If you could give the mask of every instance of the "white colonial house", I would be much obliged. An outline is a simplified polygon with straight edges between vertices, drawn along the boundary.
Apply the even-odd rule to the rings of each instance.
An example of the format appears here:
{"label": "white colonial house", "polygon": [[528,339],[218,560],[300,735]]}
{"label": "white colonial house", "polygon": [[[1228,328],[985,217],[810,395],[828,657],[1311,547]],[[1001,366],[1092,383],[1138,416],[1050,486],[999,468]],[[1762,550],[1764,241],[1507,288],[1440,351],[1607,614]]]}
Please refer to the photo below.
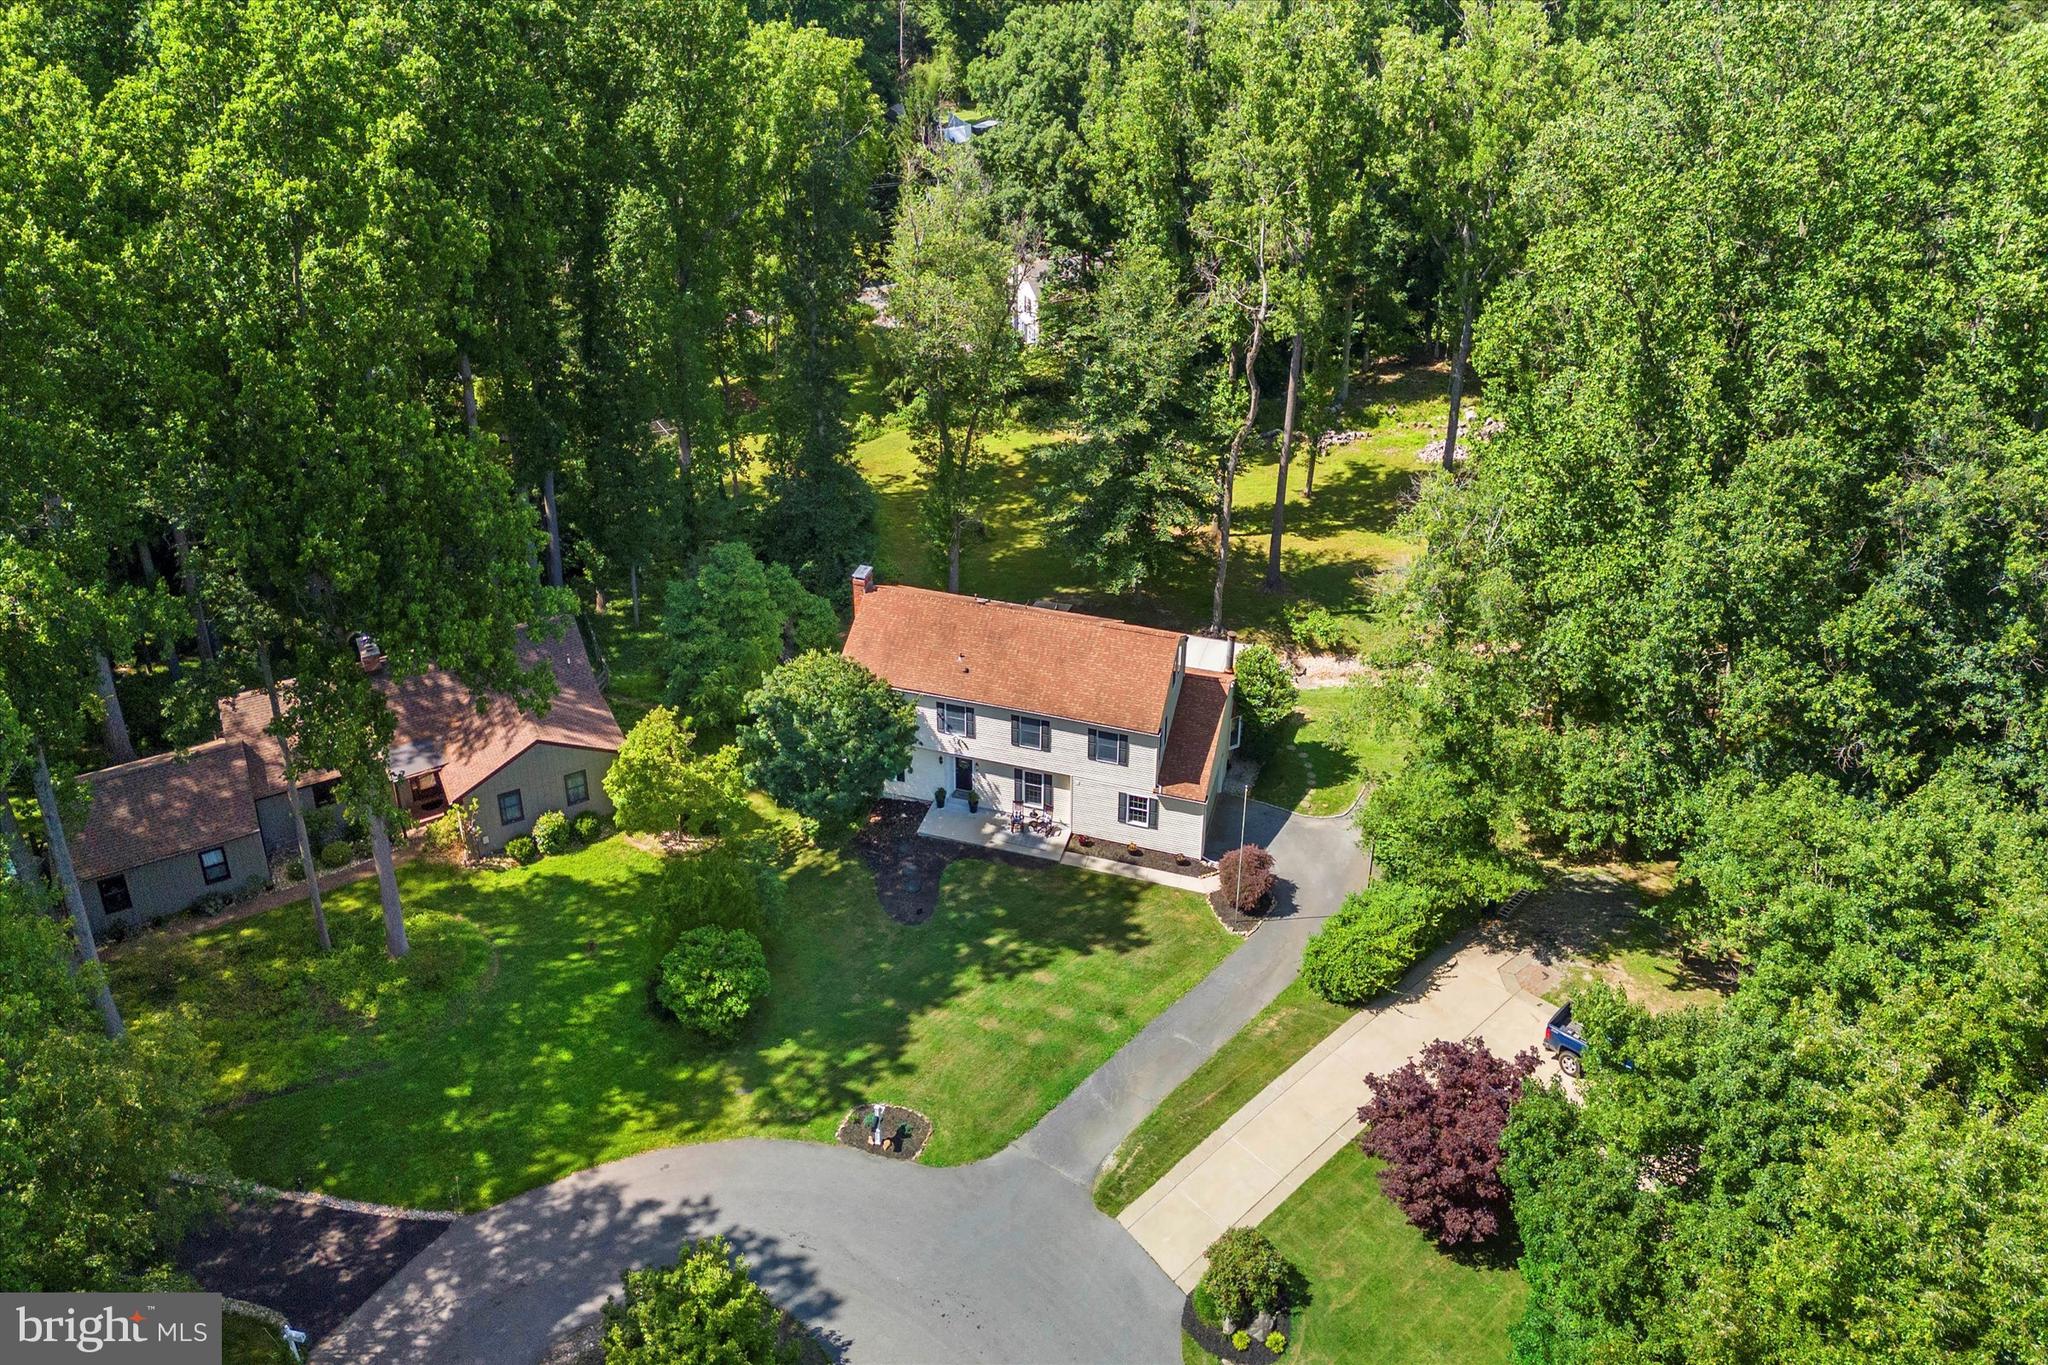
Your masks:
{"label": "white colonial house", "polygon": [[1015,815],[1050,822],[1062,840],[1068,833],[1200,859],[1233,739],[1231,643],[1060,610],[878,583],[870,566],[853,575],[853,621],[844,651],[914,701],[918,733],[910,767],[886,786],[885,795],[965,809],[969,792],[992,831]]}

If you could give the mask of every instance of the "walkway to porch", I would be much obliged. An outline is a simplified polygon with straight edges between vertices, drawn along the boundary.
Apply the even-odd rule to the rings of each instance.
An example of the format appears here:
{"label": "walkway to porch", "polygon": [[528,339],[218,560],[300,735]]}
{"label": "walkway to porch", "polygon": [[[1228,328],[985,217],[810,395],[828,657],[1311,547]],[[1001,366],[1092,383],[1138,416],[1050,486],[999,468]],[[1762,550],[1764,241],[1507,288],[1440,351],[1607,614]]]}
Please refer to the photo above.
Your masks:
{"label": "walkway to porch", "polygon": [[1007,815],[987,810],[972,812],[962,804],[949,802],[945,807],[931,807],[918,827],[918,834],[951,842],[996,849],[1051,861],[1060,861],[1067,842],[1065,832],[1049,837],[1026,830],[1012,831]]}

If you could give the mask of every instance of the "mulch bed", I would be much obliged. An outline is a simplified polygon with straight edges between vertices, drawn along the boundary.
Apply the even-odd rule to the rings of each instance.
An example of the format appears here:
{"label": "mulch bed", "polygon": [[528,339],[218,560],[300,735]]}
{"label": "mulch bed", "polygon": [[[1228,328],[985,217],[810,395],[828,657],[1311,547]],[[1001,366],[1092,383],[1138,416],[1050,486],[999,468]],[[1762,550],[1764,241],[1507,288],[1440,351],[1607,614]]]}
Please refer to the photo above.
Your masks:
{"label": "mulch bed", "polygon": [[1262,899],[1253,913],[1248,913],[1238,910],[1227,895],[1221,889],[1208,893],[1207,901],[1223,926],[1241,937],[1248,936],[1263,923],[1265,914],[1271,909],[1273,902],[1270,894]]}
{"label": "mulch bed", "polygon": [[1152,870],[1199,877],[1213,869],[1198,860],[1164,852],[1141,848],[1134,854],[1129,846],[1120,842],[1087,836],[1072,835],[1067,846],[1078,854],[1127,864]]}
{"label": "mulch bed", "polygon": [[928,921],[937,907],[941,877],[946,867],[957,859],[976,858],[1019,866],[1043,866],[1043,861],[1012,853],[923,837],[916,833],[929,807],[923,802],[890,798],[878,802],[861,831],[851,841],[852,850],[870,870],[883,911],[899,923],[914,925]]}
{"label": "mulch bed", "polygon": [[205,1289],[276,1310],[314,1343],[332,1331],[413,1258],[449,1229],[449,1221],[365,1213],[287,1199],[226,1200],[223,1218],[193,1232],[180,1248],[176,1262]]}
{"label": "mulch bed", "polygon": [[[1277,1354],[1267,1349],[1261,1340],[1254,1339],[1246,1349],[1241,1351],[1234,1346],[1230,1334],[1201,1320],[1191,1294],[1184,1302],[1181,1317],[1181,1329],[1205,1351],[1229,1365],[1269,1365],[1285,1358],[1286,1351]],[[1292,1327],[1290,1314],[1283,1310],[1276,1315],[1276,1328],[1288,1337],[1288,1349],[1292,1348]]]}
{"label": "mulch bed", "polygon": [[[853,1109],[837,1130],[836,1141],[869,1154],[899,1160],[915,1160],[930,1138],[933,1125],[925,1115],[903,1106],[885,1105],[881,1131],[885,1139],[880,1147],[869,1145],[867,1120],[872,1111],[872,1104],[864,1104]],[[899,1145],[892,1140],[898,1126],[906,1124],[911,1128],[908,1137]]]}

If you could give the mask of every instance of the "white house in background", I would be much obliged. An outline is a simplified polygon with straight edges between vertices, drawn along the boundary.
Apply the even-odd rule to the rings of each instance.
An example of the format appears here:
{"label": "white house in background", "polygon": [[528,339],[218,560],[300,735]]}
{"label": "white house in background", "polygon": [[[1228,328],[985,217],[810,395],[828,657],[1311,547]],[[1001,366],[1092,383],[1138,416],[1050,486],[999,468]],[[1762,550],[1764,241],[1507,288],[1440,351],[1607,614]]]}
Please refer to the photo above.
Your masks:
{"label": "white house in background", "polygon": [[1025,346],[1036,345],[1040,339],[1040,312],[1044,283],[1051,271],[1051,260],[1044,258],[1031,258],[1012,266],[1010,282],[1012,291],[1011,325]]}
{"label": "white house in background", "polygon": [[909,587],[878,584],[870,566],[854,571],[852,624],[844,651],[912,700],[917,710],[917,740],[909,768],[885,786],[886,795],[932,802],[942,791],[950,803],[975,792],[983,811],[1037,810],[1071,833],[1200,859],[1234,735],[1232,644],[1098,617]]}

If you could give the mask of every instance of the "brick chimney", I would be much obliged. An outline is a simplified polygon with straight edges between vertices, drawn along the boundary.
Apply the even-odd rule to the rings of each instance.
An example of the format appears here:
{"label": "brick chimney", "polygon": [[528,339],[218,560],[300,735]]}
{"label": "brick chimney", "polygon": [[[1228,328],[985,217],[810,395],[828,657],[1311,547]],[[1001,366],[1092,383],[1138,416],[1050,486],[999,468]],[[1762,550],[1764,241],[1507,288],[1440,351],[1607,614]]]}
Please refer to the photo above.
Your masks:
{"label": "brick chimney", "polygon": [[875,587],[875,571],[871,565],[863,564],[855,568],[851,576],[852,588],[852,604],[853,614],[857,617],[861,609],[862,597],[873,592]]}

